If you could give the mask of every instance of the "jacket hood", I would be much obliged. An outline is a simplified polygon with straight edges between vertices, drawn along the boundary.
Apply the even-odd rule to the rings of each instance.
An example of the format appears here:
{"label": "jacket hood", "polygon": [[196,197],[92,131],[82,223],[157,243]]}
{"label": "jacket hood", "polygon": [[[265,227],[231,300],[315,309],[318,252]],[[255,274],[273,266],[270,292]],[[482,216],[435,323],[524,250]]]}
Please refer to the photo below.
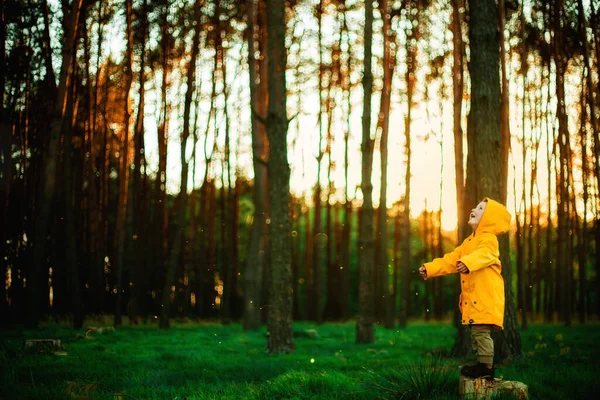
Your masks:
{"label": "jacket hood", "polygon": [[505,206],[494,200],[487,197],[483,199],[487,201],[487,205],[483,214],[480,222],[476,229],[476,233],[490,233],[496,235],[500,235],[506,233],[510,228],[511,215]]}

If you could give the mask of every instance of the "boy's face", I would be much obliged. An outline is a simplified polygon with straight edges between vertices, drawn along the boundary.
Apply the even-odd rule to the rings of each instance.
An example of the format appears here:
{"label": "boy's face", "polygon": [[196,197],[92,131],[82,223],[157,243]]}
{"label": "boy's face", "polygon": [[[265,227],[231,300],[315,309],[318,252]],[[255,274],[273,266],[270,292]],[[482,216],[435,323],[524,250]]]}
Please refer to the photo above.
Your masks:
{"label": "boy's face", "polygon": [[476,207],[472,209],[470,214],[469,217],[468,223],[472,228],[474,230],[476,229],[480,222],[488,202],[482,201]]}

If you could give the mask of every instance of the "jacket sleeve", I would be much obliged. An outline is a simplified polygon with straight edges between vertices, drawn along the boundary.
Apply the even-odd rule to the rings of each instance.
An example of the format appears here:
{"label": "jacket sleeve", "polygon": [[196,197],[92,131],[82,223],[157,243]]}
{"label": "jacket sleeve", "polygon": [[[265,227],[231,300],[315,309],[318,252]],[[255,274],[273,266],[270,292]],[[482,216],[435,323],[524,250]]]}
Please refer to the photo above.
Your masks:
{"label": "jacket sleeve", "polygon": [[455,250],[450,253],[445,254],[442,258],[436,258],[431,262],[423,264],[426,269],[427,275],[425,279],[457,273],[456,265],[461,255],[461,245],[456,248]]}
{"label": "jacket sleeve", "polygon": [[485,234],[481,239],[475,251],[459,259],[461,262],[466,265],[470,272],[476,271],[481,269],[498,263],[499,255],[499,249],[498,240],[496,236],[492,234]]}

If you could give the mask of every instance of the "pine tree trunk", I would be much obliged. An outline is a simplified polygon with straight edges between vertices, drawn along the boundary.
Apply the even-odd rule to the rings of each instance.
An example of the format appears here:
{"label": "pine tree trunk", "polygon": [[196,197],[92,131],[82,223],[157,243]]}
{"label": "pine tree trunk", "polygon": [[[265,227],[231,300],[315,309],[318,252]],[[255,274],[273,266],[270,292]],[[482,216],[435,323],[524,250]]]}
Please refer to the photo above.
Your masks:
{"label": "pine tree trunk", "polygon": [[53,202],[57,170],[59,142],[68,91],[71,85],[72,73],[71,69],[73,57],[75,57],[75,41],[80,12],[82,7],[82,0],[73,0],[68,14],[64,16],[64,30],[61,68],[55,102],[50,125],[50,138],[46,149],[42,175],[38,192],[38,203],[36,209],[32,260],[28,283],[26,327],[31,328],[37,328],[40,316],[40,307],[42,299],[40,295],[44,292],[42,279],[45,266],[45,252],[46,238],[51,220],[51,209]]}
{"label": "pine tree trunk", "polygon": [[[4,104],[5,88],[5,68],[0,69],[0,159],[2,160],[0,184],[0,199],[2,206],[2,211],[0,215],[0,226],[6,226],[8,217],[10,182],[9,178],[11,165],[11,161],[9,156],[11,135]],[[1,0],[0,5],[0,65],[5,65],[6,53],[6,25],[4,16],[5,8],[5,1]],[[0,327],[4,326],[7,322],[8,316],[7,291],[6,284],[0,285],[0,315],[6,316],[0,319]],[[0,236],[0,254],[5,254],[6,240],[6,229],[2,229]],[[6,261],[4,257],[0,257],[0,274],[6,277]]]}
{"label": "pine tree trunk", "polygon": [[269,79],[269,100],[267,116],[267,132],[269,140],[270,151],[268,172],[269,176],[269,198],[271,222],[269,228],[270,261],[269,272],[269,296],[268,327],[269,336],[266,352],[271,353],[288,353],[294,351],[292,331],[292,303],[293,303],[290,241],[289,200],[290,171],[287,155],[287,130],[288,122],[286,112],[286,81],[285,74],[287,62],[285,43],[286,30],[285,17],[285,0],[267,0],[268,47],[269,59],[268,65]]}
{"label": "pine tree trunk", "polygon": [[[167,93],[169,89],[169,76],[170,72],[169,63],[169,56],[172,44],[171,42],[169,18],[169,7],[165,4],[161,4],[160,15],[160,26],[161,37],[160,41],[161,71],[161,88],[160,111],[157,130],[158,152],[159,158],[157,176],[155,183],[155,195],[156,201],[154,215],[154,248],[156,253],[155,260],[155,264],[159,271],[163,271],[167,264],[168,226],[168,198],[166,190],[167,174],[167,161],[168,139],[167,135],[169,119],[169,106],[167,97]],[[158,294],[156,304],[159,312],[161,309],[161,296]]]}
{"label": "pine tree trunk", "polygon": [[321,249],[324,241],[321,218],[321,195],[322,191],[320,179],[321,179],[321,166],[324,153],[322,146],[323,136],[322,106],[323,104],[322,94],[323,90],[323,75],[324,68],[323,61],[322,38],[322,14],[323,0],[320,1],[316,8],[315,12],[317,16],[318,28],[319,73],[318,93],[319,103],[318,120],[319,132],[316,181],[314,189],[313,201],[314,205],[314,219],[312,261],[312,284],[309,285],[310,291],[309,295],[314,299],[312,305],[314,309],[312,313],[317,324],[322,324],[322,293],[323,289],[322,278],[322,253]]}
{"label": "pine tree trunk", "polygon": [[[464,156],[463,147],[462,112],[462,106],[464,86],[464,64],[463,66],[464,54],[462,32],[461,0],[452,0],[452,16],[451,27],[453,35],[453,122],[454,144],[456,186],[457,204],[457,215],[458,243],[460,244],[466,236],[466,218],[468,207],[465,200]],[[451,353],[456,356],[465,356],[471,349],[468,331],[461,324],[461,315],[458,307],[454,307],[454,311],[453,322],[457,329],[457,336]],[[456,298],[461,291],[460,280],[456,280],[455,287]]]}
{"label": "pine tree trunk", "polygon": [[375,312],[374,307],[374,236],[373,223],[372,184],[371,180],[374,142],[371,138],[371,99],[373,87],[372,64],[373,5],[373,1],[367,0],[365,4],[364,53],[363,89],[364,93],[362,123],[362,143],[361,147],[362,157],[362,174],[361,189],[363,197],[363,203],[360,213],[358,248],[359,252],[358,262],[359,266],[359,311],[356,324],[356,343],[371,343],[375,340],[373,322]]}
{"label": "pine tree trunk", "polygon": [[[416,70],[416,62],[417,49],[412,43],[412,39],[416,39],[417,33],[411,29],[407,34],[410,38],[406,41],[407,63],[407,69],[405,74],[405,78],[407,87],[406,91],[407,113],[405,117],[405,142],[406,164],[405,187],[403,218],[402,252],[401,275],[401,282],[402,288],[401,293],[400,326],[405,329],[410,313],[410,269],[412,264],[411,251],[411,231],[410,210],[411,188],[411,165],[412,161],[411,138],[411,132],[413,100],[415,85],[414,75]],[[418,19],[418,9],[416,13],[409,7],[407,12],[416,20]]]}
{"label": "pine tree trunk", "polygon": [[[507,193],[502,191],[506,187],[503,181],[507,176],[502,176],[503,164],[509,161],[502,158],[503,139],[501,129],[501,110],[499,40],[497,25],[495,0],[487,0],[469,4],[470,19],[469,33],[471,56],[469,69],[472,81],[471,96],[471,108],[468,118],[468,143],[469,153],[467,163],[466,202],[474,206],[485,195],[505,203]],[[509,236],[506,234],[499,237],[500,259],[503,267],[502,272],[505,283],[505,306],[504,331],[499,335],[495,335],[496,349],[496,356],[502,359],[509,357],[516,357],[522,354],[520,337],[515,312],[514,297],[512,291],[512,271],[509,255]]]}
{"label": "pine tree trunk", "polygon": [[392,48],[395,43],[395,36],[390,27],[391,23],[390,6],[388,0],[383,0],[378,3],[383,19],[383,61],[384,69],[383,86],[378,123],[381,133],[380,144],[381,166],[380,201],[378,211],[377,244],[376,268],[379,272],[378,274],[380,287],[379,292],[381,298],[379,303],[386,328],[391,330],[394,326],[391,310],[391,299],[389,288],[389,280],[387,246],[387,173],[389,118],[390,110],[392,82],[396,61]]}
{"label": "pine tree trunk", "polygon": [[[243,326],[245,330],[257,329],[260,325],[260,313],[262,278],[265,261],[266,239],[265,234],[266,220],[265,216],[266,188],[266,168],[264,163],[267,156],[267,150],[262,130],[255,115],[258,111],[257,63],[254,57],[255,41],[255,0],[248,0],[247,14],[248,34],[248,48],[253,50],[248,52],[248,58],[250,82],[250,101],[252,110],[251,117],[253,165],[254,174],[253,197],[254,209],[247,262],[243,273],[244,291],[245,295],[244,302],[244,313]],[[263,58],[268,58],[267,50],[263,48]],[[264,73],[260,77],[262,83]]]}
{"label": "pine tree trunk", "polygon": [[344,143],[344,219],[341,246],[341,264],[342,272],[340,296],[341,296],[341,316],[343,320],[347,320],[350,316],[350,284],[349,280],[350,276],[350,235],[351,229],[352,207],[348,196],[349,184],[348,180],[349,158],[349,142],[351,125],[350,118],[352,109],[351,98],[351,79],[350,75],[352,60],[350,45],[350,38],[346,16],[346,9],[344,5],[343,20],[343,33],[344,33],[348,50],[347,55],[346,74],[343,78],[343,88],[346,104]]}
{"label": "pine tree trunk", "polygon": [[[68,282],[67,286],[69,293],[71,304],[70,310],[73,312],[73,329],[80,329],[83,324],[83,313],[80,278],[79,271],[78,252],[76,226],[75,203],[73,169],[73,165],[75,160],[73,148],[73,133],[74,123],[77,116],[76,94],[75,83],[69,89],[69,95],[68,105],[63,122],[63,170],[64,188],[62,193],[64,210],[64,229],[65,257],[67,277]],[[73,62],[73,75],[75,75],[76,62]]]}
{"label": "pine tree trunk", "polygon": [[557,268],[559,269],[558,290],[560,298],[556,300],[561,307],[560,316],[567,327],[571,324],[571,299],[569,287],[568,242],[570,238],[569,231],[569,165],[569,137],[567,116],[565,108],[565,89],[564,76],[566,64],[563,60],[564,55],[563,32],[564,3],[560,1],[554,4],[553,10],[554,58],[556,69],[556,95],[558,100],[556,113],[558,121],[558,127],[559,169],[557,190],[559,199],[558,206]]}
{"label": "pine tree trunk", "polygon": [[[339,300],[338,296],[339,290],[338,284],[340,280],[339,277],[339,267],[334,263],[333,256],[335,249],[335,237],[333,231],[333,224],[335,208],[331,203],[332,198],[335,193],[335,189],[332,177],[332,172],[334,168],[334,162],[332,158],[333,136],[332,128],[333,122],[333,112],[336,107],[335,102],[335,96],[332,96],[331,92],[333,84],[333,76],[330,76],[327,94],[327,104],[326,108],[327,120],[327,149],[326,151],[328,160],[327,173],[328,186],[327,190],[325,232],[325,237],[326,251],[325,262],[327,274],[326,285],[327,296],[325,310],[325,316],[327,319],[334,320],[339,318]],[[331,74],[337,73],[332,71]]]}
{"label": "pine tree trunk", "polygon": [[127,42],[124,63],[125,70],[124,75],[125,82],[124,89],[123,136],[123,144],[120,150],[119,184],[117,212],[115,231],[116,265],[117,282],[116,307],[114,322],[114,326],[120,326],[122,322],[122,311],[124,260],[125,247],[128,242],[129,232],[127,209],[130,164],[129,163],[129,141],[131,116],[130,105],[130,92],[133,79],[133,30],[132,23],[133,17],[132,0],[125,0],[126,34],[126,38]]}
{"label": "pine tree trunk", "polygon": [[139,88],[139,97],[136,120],[134,128],[134,168],[133,184],[128,213],[131,219],[132,235],[132,249],[135,261],[129,275],[130,283],[130,293],[127,308],[130,324],[137,324],[141,308],[141,300],[143,293],[142,283],[143,279],[143,268],[146,251],[144,247],[147,237],[144,227],[146,218],[146,202],[142,201],[142,186],[141,176],[143,163],[145,168],[145,162],[143,141],[144,129],[145,85],[145,65],[146,42],[148,37],[147,0],[144,0],[140,18],[140,27],[142,34],[140,61],[140,68],[138,80]]}

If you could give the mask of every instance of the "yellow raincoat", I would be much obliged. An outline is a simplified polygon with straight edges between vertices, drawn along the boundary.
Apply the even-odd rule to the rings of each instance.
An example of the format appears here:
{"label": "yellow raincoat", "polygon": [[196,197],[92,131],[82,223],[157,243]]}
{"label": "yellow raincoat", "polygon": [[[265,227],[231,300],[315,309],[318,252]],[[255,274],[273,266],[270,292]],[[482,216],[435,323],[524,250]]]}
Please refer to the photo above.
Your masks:
{"label": "yellow raincoat", "polygon": [[511,216],[507,209],[499,203],[487,197],[487,205],[476,230],[457,247],[454,251],[432,261],[424,264],[427,274],[425,279],[456,273],[458,260],[467,266],[470,272],[466,274],[460,274],[461,284],[461,293],[459,301],[459,308],[462,314],[462,324],[491,324],[503,330],[504,310],[505,306],[504,283],[501,273],[502,267],[499,257],[499,247],[496,235],[504,234],[509,230]]}

